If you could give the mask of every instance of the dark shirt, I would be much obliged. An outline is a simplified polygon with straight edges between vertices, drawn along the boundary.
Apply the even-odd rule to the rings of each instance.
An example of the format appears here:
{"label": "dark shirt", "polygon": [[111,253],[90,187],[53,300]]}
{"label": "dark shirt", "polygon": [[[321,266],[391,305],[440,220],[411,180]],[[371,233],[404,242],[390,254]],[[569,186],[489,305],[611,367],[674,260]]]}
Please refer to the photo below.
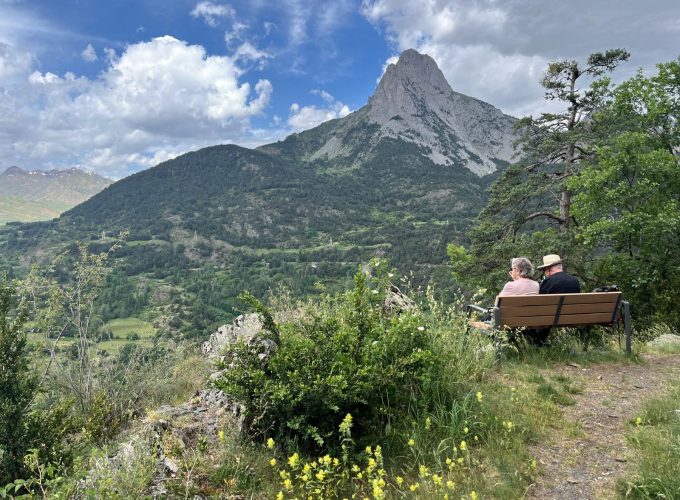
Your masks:
{"label": "dark shirt", "polygon": [[540,283],[539,290],[539,294],[548,294],[571,293],[580,293],[580,284],[577,278],[574,277],[563,271],[555,274],[545,279]]}

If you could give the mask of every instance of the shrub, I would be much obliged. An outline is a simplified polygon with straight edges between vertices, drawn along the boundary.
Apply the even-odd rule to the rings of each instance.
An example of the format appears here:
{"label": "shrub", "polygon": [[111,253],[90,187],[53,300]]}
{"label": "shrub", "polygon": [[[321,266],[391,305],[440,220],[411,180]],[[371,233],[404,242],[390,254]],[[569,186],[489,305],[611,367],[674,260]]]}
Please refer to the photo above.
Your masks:
{"label": "shrub", "polygon": [[30,368],[26,344],[26,335],[23,329],[28,313],[25,303],[20,303],[16,296],[16,288],[5,280],[0,280],[0,485],[8,482],[23,468],[22,459],[28,448],[28,431],[26,425],[27,411],[36,391],[37,383]]}
{"label": "shrub", "polygon": [[[404,421],[413,407],[428,404],[428,396],[438,367],[442,366],[433,352],[432,340],[421,313],[417,311],[388,316],[383,307],[388,284],[386,272],[371,279],[359,271],[354,278],[354,289],[336,298],[324,296],[319,304],[307,307],[299,320],[278,325],[262,305],[250,299],[264,318],[265,332],[263,342],[250,345],[239,343],[231,347],[226,357],[231,368],[214,384],[244,404],[246,430],[256,438],[273,437],[277,440],[309,451],[323,449],[339,442],[338,427],[344,415],[351,413],[363,427],[357,429],[356,437],[369,436],[373,439],[384,435],[395,422]],[[275,341],[278,347],[262,362],[266,341]]]}

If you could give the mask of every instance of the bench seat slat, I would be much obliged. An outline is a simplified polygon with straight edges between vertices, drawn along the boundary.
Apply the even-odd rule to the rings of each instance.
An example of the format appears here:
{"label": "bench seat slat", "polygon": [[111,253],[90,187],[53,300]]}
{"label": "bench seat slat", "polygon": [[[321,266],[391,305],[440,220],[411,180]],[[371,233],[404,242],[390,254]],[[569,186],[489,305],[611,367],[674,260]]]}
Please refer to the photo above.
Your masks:
{"label": "bench seat slat", "polygon": [[572,304],[582,304],[605,303],[616,303],[621,295],[621,292],[608,292],[604,293],[593,293],[571,294],[565,294],[564,305]]}
{"label": "bench seat slat", "polygon": [[[571,326],[590,324],[611,324],[612,316],[612,312],[606,312],[602,313],[576,314],[561,314],[558,321],[554,326]],[[554,320],[554,315],[547,315],[545,316],[522,317],[506,318],[501,318],[500,326],[517,327],[523,326],[534,327],[553,326]]]}
{"label": "bench seat slat", "polygon": [[501,307],[517,307],[547,305],[558,304],[561,297],[565,297],[563,304],[581,304],[604,303],[616,303],[621,295],[621,292],[605,292],[603,293],[587,293],[565,294],[529,295],[507,296],[498,298],[497,305]]}
{"label": "bench seat slat", "polygon": [[[538,306],[509,307],[503,306],[501,309],[501,318],[525,317],[555,315],[557,309],[557,305],[542,305]],[[613,314],[616,302],[610,303],[576,304],[564,304],[561,310],[561,314],[596,313],[606,313]]]}

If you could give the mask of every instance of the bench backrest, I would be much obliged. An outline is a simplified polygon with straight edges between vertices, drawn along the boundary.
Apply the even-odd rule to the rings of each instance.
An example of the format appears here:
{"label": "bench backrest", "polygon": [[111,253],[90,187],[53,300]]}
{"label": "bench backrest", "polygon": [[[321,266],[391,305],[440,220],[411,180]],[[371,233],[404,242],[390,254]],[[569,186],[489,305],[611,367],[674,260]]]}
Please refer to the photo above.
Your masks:
{"label": "bench backrest", "polygon": [[526,295],[499,297],[496,304],[499,316],[496,327],[536,327],[593,325],[597,324],[610,325],[618,319],[622,297],[621,292]]}

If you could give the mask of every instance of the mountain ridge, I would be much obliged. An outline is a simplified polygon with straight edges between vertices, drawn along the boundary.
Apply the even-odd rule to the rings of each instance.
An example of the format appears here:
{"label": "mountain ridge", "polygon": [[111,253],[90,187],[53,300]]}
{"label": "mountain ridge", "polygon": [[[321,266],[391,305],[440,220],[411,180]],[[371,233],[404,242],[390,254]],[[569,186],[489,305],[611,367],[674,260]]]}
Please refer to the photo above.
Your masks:
{"label": "mountain ridge", "polygon": [[70,208],[83,202],[114,182],[93,172],[86,172],[76,168],[43,170],[24,170],[17,166],[12,166],[0,173],[0,223],[12,221],[23,221],[27,222],[54,218]]}
{"label": "mountain ridge", "polygon": [[[436,68],[433,60],[411,52],[381,79],[382,90],[366,106],[343,118],[329,121],[306,131],[290,135],[284,140],[252,149],[231,145],[218,145],[185,154],[118,181],[52,222],[8,227],[0,232],[0,267],[19,265],[77,241],[88,241],[94,250],[107,250],[114,236],[128,231],[128,244],[116,254],[121,263],[119,280],[153,282],[175,288],[177,296],[185,297],[183,319],[172,320],[191,336],[199,336],[232,316],[239,292],[247,289],[260,296],[283,282],[298,296],[319,292],[317,286],[340,287],[353,277],[358,265],[375,257],[388,257],[401,272],[418,271],[414,285],[425,284],[430,278],[453,286],[447,267],[446,244],[465,242],[465,233],[486,201],[485,189],[496,173],[507,165],[507,160],[494,156],[494,149],[510,141],[512,118],[485,104],[452,91],[441,74],[430,75],[422,86],[397,73],[423,72],[403,67],[415,58],[425,67]],[[453,129],[451,115],[457,108],[468,120],[479,121]],[[434,162],[438,150],[447,161]],[[474,135],[475,126],[486,132]],[[399,95],[387,92],[397,87]]]}

